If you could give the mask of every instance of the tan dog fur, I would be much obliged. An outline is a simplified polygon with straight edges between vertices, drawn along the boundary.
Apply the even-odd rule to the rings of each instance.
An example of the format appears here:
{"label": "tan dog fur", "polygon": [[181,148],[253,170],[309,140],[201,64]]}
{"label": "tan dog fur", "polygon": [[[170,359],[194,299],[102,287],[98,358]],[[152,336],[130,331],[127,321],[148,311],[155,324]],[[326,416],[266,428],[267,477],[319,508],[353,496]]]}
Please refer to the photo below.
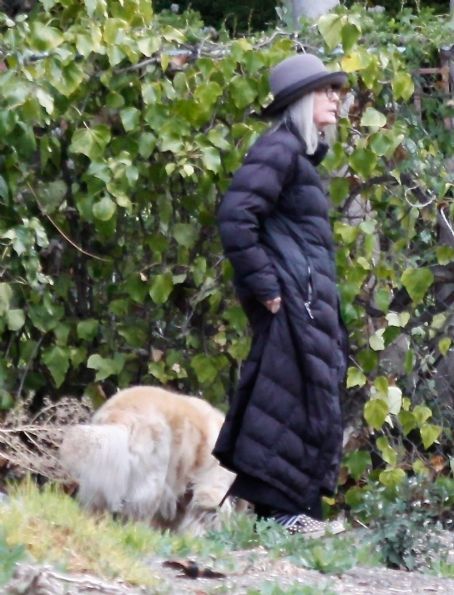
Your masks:
{"label": "tan dog fur", "polygon": [[[155,526],[201,533],[219,519],[218,506],[234,479],[234,475],[219,465],[211,452],[224,419],[223,414],[205,401],[196,397],[180,395],[158,387],[142,386],[122,390],[106,402],[95,414],[91,424],[71,426],[64,439],[60,451],[61,462],[69,475],[79,483],[78,497],[83,506],[95,511],[107,510],[127,518],[148,520]],[[227,500],[222,510],[231,511],[231,503]]]}

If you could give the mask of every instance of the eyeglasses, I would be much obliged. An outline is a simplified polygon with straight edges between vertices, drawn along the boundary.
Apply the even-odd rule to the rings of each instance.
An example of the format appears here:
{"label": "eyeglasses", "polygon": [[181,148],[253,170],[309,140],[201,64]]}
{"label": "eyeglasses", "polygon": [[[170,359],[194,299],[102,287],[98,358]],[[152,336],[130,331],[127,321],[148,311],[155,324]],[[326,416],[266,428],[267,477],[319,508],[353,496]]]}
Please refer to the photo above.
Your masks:
{"label": "eyeglasses", "polygon": [[334,100],[339,99],[340,92],[339,89],[331,87],[327,87],[323,89],[320,91],[324,92],[329,100]]}

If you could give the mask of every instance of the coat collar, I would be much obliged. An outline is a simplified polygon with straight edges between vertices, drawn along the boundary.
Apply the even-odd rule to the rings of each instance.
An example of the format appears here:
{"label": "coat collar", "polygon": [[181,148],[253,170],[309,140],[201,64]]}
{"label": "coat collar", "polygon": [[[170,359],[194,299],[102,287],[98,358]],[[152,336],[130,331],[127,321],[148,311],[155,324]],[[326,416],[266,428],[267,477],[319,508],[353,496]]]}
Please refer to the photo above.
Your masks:
{"label": "coat collar", "polygon": [[299,135],[295,126],[290,120],[286,120],[286,121],[282,123],[282,127],[291,133],[297,139],[301,146],[301,153],[315,166],[319,165],[326,155],[330,146],[322,140],[319,141],[317,148],[314,154],[310,155],[307,154],[307,147],[305,142]]}

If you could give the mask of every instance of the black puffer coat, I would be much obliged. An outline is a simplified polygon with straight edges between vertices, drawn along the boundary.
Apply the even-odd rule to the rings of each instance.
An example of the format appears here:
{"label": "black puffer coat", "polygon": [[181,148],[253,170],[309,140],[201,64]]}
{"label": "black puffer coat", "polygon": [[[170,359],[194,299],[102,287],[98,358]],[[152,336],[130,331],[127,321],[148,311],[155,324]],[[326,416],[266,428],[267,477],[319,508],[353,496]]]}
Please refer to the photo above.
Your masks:
{"label": "black puffer coat", "polygon": [[[335,275],[332,235],[328,217],[329,203],[315,167],[327,152],[321,145],[314,156],[306,156],[304,143],[288,125],[283,125],[261,137],[250,150],[221,203],[218,216],[224,249],[234,268],[237,292],[252,325],[253,337],[251,351],[242,369],[240,382],[213,453],[224,466],[236,472],[255,477],[284,492],[298,504],[304,505],[310,494],[331,493],[335,490],[341,454],[342,434],[339,388],[346,366],[345,332],[340,321]],[[282,306],[274,316],[260,302],[282,296]]]}

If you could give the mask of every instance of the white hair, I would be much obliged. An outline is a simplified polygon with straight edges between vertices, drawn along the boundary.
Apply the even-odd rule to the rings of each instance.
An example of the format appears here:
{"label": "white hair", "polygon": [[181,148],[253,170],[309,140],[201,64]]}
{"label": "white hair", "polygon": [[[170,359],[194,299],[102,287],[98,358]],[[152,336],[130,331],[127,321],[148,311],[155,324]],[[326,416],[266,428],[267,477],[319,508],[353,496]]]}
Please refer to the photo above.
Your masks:
{"label": "white hair", "polygon": [[319,141],[318,130],[314,122],[314,91],[303,96],[288,106],[283,115],[283,120],[290,119],[300,136],[304,141],[306,145],[306,151],[308,155],[314,154],[317,148]]}

